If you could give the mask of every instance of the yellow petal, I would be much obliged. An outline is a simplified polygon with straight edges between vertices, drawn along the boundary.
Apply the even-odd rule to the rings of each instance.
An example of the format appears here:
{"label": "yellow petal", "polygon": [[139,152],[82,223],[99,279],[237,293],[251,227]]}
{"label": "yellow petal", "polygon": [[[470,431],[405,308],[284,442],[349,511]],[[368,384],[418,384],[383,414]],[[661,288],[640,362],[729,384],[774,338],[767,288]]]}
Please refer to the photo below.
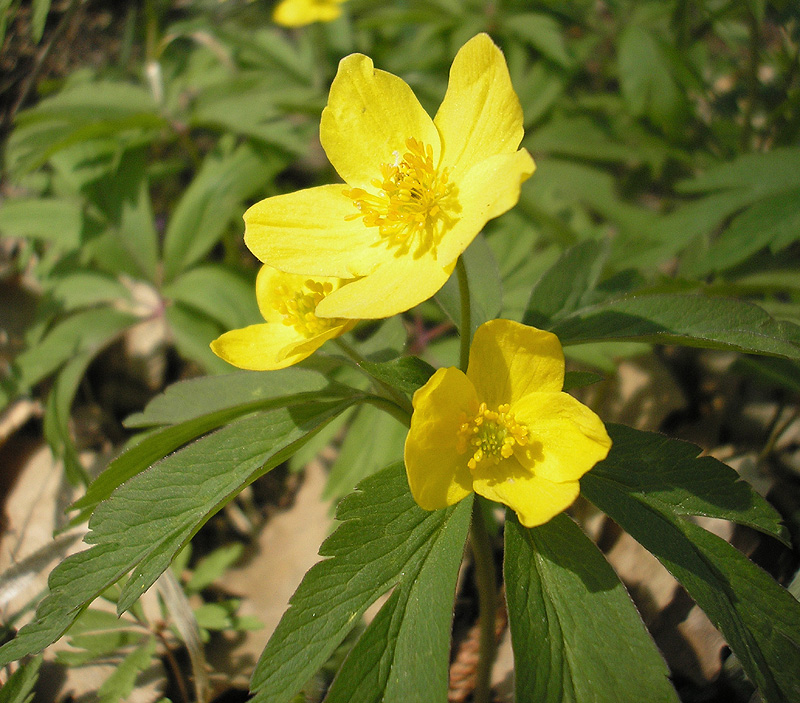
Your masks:
{"label": "yellow petal", "polygon": [[522,397],[534,392],[560,392],[563,386],[564,372],[564,359],[561,345],[557,337],[551,333],[508,320],[496,319],[482,324],[475,333],[471,347],[467,375],[475,386],[480,399],[493,409],[504,403],[513,404]]}
{"label": "yellow petal", "polygon": [[439,163],[440,139],[432,120],[422,107],[410,87],[401,79],[389,73],[375,69],[371,58],[360,54],[353,54],[342,59],[330,90],[328,103],[321,116],[320,139],[328,158],[341,177],[351,186],[375,190],[370,181],[380,177],[380,163],[390,163],[407,150],[406,139],[413,137],[432,146],[434,155],[434,163]]}
{"label": "yellow petal", "polygon": [[245,212],[245,243],[254,255],[263,262],[285,271],[309,275],[351,278],[370,273],[381,262],[392,256],[385,247],[377,244],[380,238],[376,227],[365,227],[362,220],[346,220],[347,216],[357,213],[352,200],[344,196],[345,185],[326,185],[268,198],[255,204]]}
{"label": "yellow petal", "polygon": [[275,8],[273,14],[273,21],[285,27],[295,27],[304,26],[316,22],[327,22],[336,19],[341,13],[340,3],[333,0],[282,0]]}
{"label": "yellow petal", "polygon": [[444,234],[437,253],[438,259],[443,263],[455,260],[469,245],[477,234],[489,220],[502,214],[518,203],[521,184],[531,176],[535,169],[535,165],[530,155],[524,148],[513,153],[495,155],[480,162],[470,169],[457,184],[457,197],[461,208],[454,226]]}
{"label": "yellow petal", "polygon": [[519,100],[513,88],[503,54],[486,34],[480,34],[470,40],[460,49],[451,66],[448,89],[434,121],[440,132],[443,146],[442,164],[453,168],[452,177],[454,181],[479,162],[496,154],[507,154],[516,151],[523,136],[523,115]]}
{"label": "yellow petal", "polygon": [[541,477],[527,475],[508,480],[496,481],[475,478],[474,484],[475,492],[489,499],[505,504],[516,512],[521,523],[528,528],[544,524],[571,505],[580,493],[579,481],[555,483]]}
{"label": "yellow petal", "polygon": [[455,504],[472,491],[472,477],[467,465],[467,457],[457,451],[458,432],[462,421],[462,413],[471,416],[477,411],[478,403],[474,388],[462,372],[454,367],[438,370],[425,385],[414,394],[413,401],[414,410],[408,435],[405,443],[404,458],[410,489],[417,503],[426,510],[434,510]]}
{"label": "yellow petal", "polygon": [[291,327],[280,324],[263,323],[227,332],[211,343],[211,349],[218,356],[236,367],[252,370],[275,370],[290,366],[309,356],[319,346],[325,342],[324,338],[313,348],[304,350],[301,354],[293,353],[287,354],[287,350],[298,344],[310,342]]}
{"label": "yellow petal", "polygon": [[393,257],[366,277],[348,283],[326,297],[317,307],[317,316],[324,317],[365,319],[384,318],[405,311],[433,296],[446,283],[456,262],[445,268],[438,264],[429,253],[417,259],[409,255]]}
{"label": "yellow petal", "polygon": [[511,410],[517,422],[528,427],[528,445],[515,447],[515,455],[520,462],[537,476],[555,482],[575,481],[606,457],[611,446],[611,441],[603,423],[594,412],[571,396],[563,393],[531,393],[512,405]]}

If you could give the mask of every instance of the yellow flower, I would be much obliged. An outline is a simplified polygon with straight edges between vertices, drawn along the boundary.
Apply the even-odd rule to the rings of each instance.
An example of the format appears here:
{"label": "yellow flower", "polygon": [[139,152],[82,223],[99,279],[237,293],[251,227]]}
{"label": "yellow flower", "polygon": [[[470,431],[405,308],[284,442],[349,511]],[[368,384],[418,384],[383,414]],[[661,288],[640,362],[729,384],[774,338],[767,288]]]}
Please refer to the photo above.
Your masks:
{"label": "yellow flower", "polygon": [[256,284],[256,296],[260,311],[266,322],[227,332],[211,343],[211,349],[218,356],[234,366],[254,370],[273,370],[288,367],[308,357],[327,340],[335,338],[352,328],[358,321],[330,318],[320,318],[315,315],[316,305],[345,282],[338,279],[287,274],[264,265],[259,272]]}
{"label": "yellow flower", "polygon": [[434,295],[447,280],[461,254],[487,222],[517,204],[521,184],[536,168],[526,149],[517,149],[523,135],[522,111],[501,52],[484,33],[465,43],[453,61],[446,96],[432,121],[407,84],[394,75],[375,69],[370,58],[356,53],[341,60],[320,125],[322,147],[346,185],[327,185],[269,198],[252,206],[245,214],[245,243],[261,261],[288,272],[356,279],[324,299],[317,311],[319,316],[357,319],[386,317],[408,309]]}
{"label": "yellow flower", "polygon": [[563,391],[564,356],[556,335],[507,320],[493,320],[482,325],[475,333],[466,374],[455,368],[440,369],[413,396],[413,413],[404,455],[410,489],[418,505],[430,511],[454,504],[473,491],[515,510],[522,524],[530,528],[544,523],[569,506],[579,494],[579,478],[607,455],[612,443],[601,420],[595,413]]}
{"label": "yellow flower", "polygon": [[341,14],[340,5],[346,0],[282,0],[275,8],[273,14],[273,22],[288,27],[295,27],[304,26],[316,22],[328,22],[338,18]]}

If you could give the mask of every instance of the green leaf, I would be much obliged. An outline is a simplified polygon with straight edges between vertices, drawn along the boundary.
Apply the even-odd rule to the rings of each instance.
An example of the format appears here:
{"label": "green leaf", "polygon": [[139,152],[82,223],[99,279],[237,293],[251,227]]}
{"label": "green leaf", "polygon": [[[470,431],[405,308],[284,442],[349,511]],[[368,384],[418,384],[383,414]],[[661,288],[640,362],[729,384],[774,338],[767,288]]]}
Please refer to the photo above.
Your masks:
{"label": "green leaf", "polygon": [[684,88],[676,81],[670,55],[665,50],[659,38],[643,27],[631,25],[619,37],[618,56],[620,87],[631,114],[637,117],[645,117],[668,134],[677,137],[682,136],[680,131],[688,115],[689,107]]}
{"label": "green leaf", "polygon": [[411,394],[427,382],[436,370],[429,364],[416,356],[404,356],[393,360],[381,363],[374,363],[367,361],[359,362],[358,366],[378,380],[402,392]]}
{"label": "green leaf", "polygon": [[215,264],[208,264],[195,267],[177,277],[174,281],[163,287],[165,297],[180,301],[187,306],[196,308],[228,329],[238,328],[263,321],[256,302],[254,281],[240,272]]}
{"label": "green leaf", "polygon": [[564,30],[555,18],[541,13],[528,12],[509,16],[504,23],[507,31],[532,47],[551,60],[564,67],[571,67],[572,61],[564,42]]}
{"label": "green leaf", "polygon": [[746,485],[704,458],[692,460],[688,454],[700,451],[682,442],[620,426],[609,427],[614,444],[608,458],[581,479],[582,493],[621,526],[665,565],[720,631],[742,663],[744,669],[769,703],[790,703],[800,695],[800,603],[735,548],[684,517],[697,514],[730,519],[777,536],[784,534],[774,511]]}
{"label": "green leaf", "polygon": [[187,595],[198,593],[222,576],[226,570],[232,566],[240,557],[244,549],[243,544],[237,542],[216,549],[207,556],[201,559],[193,571],[190,579],[185,588]]}
{"label": "green leaf", "polygon": [[585,305],[589,302],[588,296],[597,284],[607,253],[607,248],[601,241],[589,240],[580,243],[564,252],[555,264],[549,268],[533,286],[525,316],[526,323],[538,327],[543,327],[553,320],[561,318]]}
{"label": "green leaf", "polygon": [[663,344],[677,344],[696,347],[731,350],[795,359],[800,359],[800,327],[789,322],[775,320],[759,307],[748,302],[732,299],[680,294],[646,294],[614,300],[580,310],[553,324],[550,329],[566,345],[593,341],[632,340]]}
{"label": "green leaf", "polygon": [[179,273],[198,261],[214,246],[233,220],[240,222],[244,210],[243,201],[257,193],[283,166],[283,161],[276,157],[265,156],[248,146],[242,145],[230,154],[210,153],[176,206],[168,224],[164,241],[164,276],[167,281],[174,279]]}
{"label": "green leaf", "polygon": [[34,42],[38,44],[42,37],[51,4],[51,0],[33,0],[33,13],[31,19],[31,35]]}
{"label": "green leaf", "polygon": [[72,508],[82,511],[72,522],[84,520],[95,506],[108,498],[117,487],[188,442],[231,421],[254,412],[271,408],[288,407],[310,401],[352,396],[343,386],[332,387],[322,375],[301,369],[285,369],[271,372],[239,372],[223,376],[195,379],[175,384],[150,402],[144,412],[131,417],[125,424],[130,427],[142,427],[150,425],[165,425],[135,444],[109,464],[108,468],[88,487],[86,494],[73,504]]}
{"label": "green leaf", "polygon": [[593,372],[583,371],[566,371],[565,376],[563,390],[567,391],[588,386],[603,380],[603,376]]}
{"label": "green leaf", "polygon": [[360,481],[402,456],[405,439],[409,428],[387,413],[378,411],[375,408],[364,406],[358,409],[355,418],[347,429],[347,433],[329,473],[323,496],[327,499],[338,499],[351,492]]}
{"label": "green leaf", "polygon": [[39,343],[27,349],[16,358],[15,365],[21,383],[25,386],[32,386],[56,370],[67,361],[81,352],[88,352],[95,354],[138,320],[135,316],[108,308],[95,308],[76,313],[54,325]]}
{"label": "green leaf", "polygon": [[126,656],[115,668],[113,672],[98,689],[98,695],[99,703],[114,703],[125,700],[132,692],[139,674],[150,666],[156,653],[156,639],[153,635],[144,639],[142,643]]}
{"label": "green leaf", "polygon": [[172,384],[162,393],[151,400],[143,411],[130,416],[124,421],[125,427],[134,428],[179,424],[223,410],[228,410],[238,406],[275,400],[275,405],[288,404],[288,398],[296,398],[296,402],[309,399],[313,396],[324,391],[332,392],[335,388],[340,394],[345,391],[345,386],[334,386],[327,378],[315,371],[296,367],[267,372],[237,371],[222,376],[196,378]]}
{"label": "green leaf", "polygon": [[795,393],[800,393],[800,365],[784,359],[771,358],[743,357],[735,361],[732,371],[753,377],[763,384],[776,385],[780,386]]}
{"label": "green leaf", "polygon": [[[471,323],[470,338],[481,324],[497,317],[502,306],[502,285],[498,267],[491,250],[482,235],[478,235],[462,256],[467,272],[469,284]],[[455,270],[442,289],[435,295],[435,299],[458,329],[461,322],[461,309],[458,276]]]}
{"label": "green leaf", "polygon": [[80,245],[83,228],[83,212],[80,202],[67,198],[32,198],[28,199],[5,200],[0,208],[0,230],[6,237],[27,237],[48,241],[65,249],[74,249]]}
{"label": "green leaf", "polygon": [[50,293],[55,300],[67,311],[104,303],[124,303],[130,305],[132,301],[129,290],[118,278],[102,272],[86,270],[75,270],[62,277],[54,278],[46,282],[51,284]]}
{"label": "green leaf", "polygon": [[38,679],[39,672],[43,659],[40,655],[27,662],[21,664],[0,689],[0,703],[30,703],[33,699],[35,694],[34,689]]}
{"label": "green leaf", "polygon": [[93,513],[86,540],[92,548],[69,557],[55,568],[49,579],[50,593],[37,608],[36,619],[22,629],[14,640],[0,647],[0,666],[41,649],[60,637],[89,603],[107,588],[132,571],[121,592],[117,607],[120,613],[128,609],[168,566],[172,558],[207,520],[247,485],[283,461],[311,434],[350,405],[352,400],[338,403],[308,403],[300,407],[274,409],[243,418],[183,448],[127,481]]}
{"label": "green leaf", "polygon": [[[460,557],[469,524],[471,497],[448,509],[428,512],[418,508],[410,493],[402,463],[397,463],[369,478],[339,505],[336,517],[343,522],[323,544],[319,554],[328,558],[312,567],[290,601],[290,605],[259,660],[251,682],[257,703],[287,703],[342,641],[364,611],[379,596],[394,587],[395,593],[358,651],[369,650],[369,642],[381,642],[388,647],[386,653],[379,647],[345,665],[344,682],[335,684],[346,698],[351,687],[358,687],[357,677],[363,674],[373,684],[357,700],[382,700],[383,687],[390,696],[387,701],[444,699],[446,692],[451,601],[444,601],[453,592],[455,553]],[[417,638],[397,620],[405,610],[422,634]],[[414,603],[413,595],[422,596],[432,590],[436,595]],[[412,688],[417,680],[433,688]],[[407,680],[397,664],[409,667]],[[430,614],[430,623],[424,622],[426,612]]]}
{"label": "green leaf", "polygon": [[327,703],[345,703],[355,700],[374,703],[427,703],[432,700],[445,700],[448,688],[448,669],[453,602],[457,577],[470,520],[470,501],[464,501],[465,505],[459,505],[451,519],[423,548],[425,557],[407,570],[389,598],[350,652],[327,695]]}
{"label": "green leaf", "polygon": [[232,366],[215,355],[209,347],[210,343],[220,335],[223,330],[219,323],[206,316],[205,314],[178,301],[173,301],[172,305],[168,306],[165,311],[165,316],[170,328],[177,350],[184,358],[192,360],[199,364],[209,373],[228,373]]}
{"label": "green leaf", "polygon": [[528,529],[521,526],[512,511],[506,510],[504,574],[515,667],[516,703],[594,703],[598,701],[614,701],[618,703],[665,702],[677,703],[678,698],[668,679],[669,672],[623,585],[597,548],[568,516],[563,513],[541,527]]}
{"label": "green leaf", "polygon": [[710,272],[724,271],[740,263],[761,249],[767,247],[775,254],[800,238],[800,187],[774,194],[758,201],[738,215],[701,256],[689,260],[688,265],[682,266],[682,271],[687,275],[702,276]]}
{"label": "green leaf", "polygon": [[47,398],[43,427],[43,434],[55,457],[63,459],[66,476],[73,485],[88,485],[89,477],[79,459],[77,451],[72,441],[70,430],[71,407],[76,393],[89,365],[94,357],[94,352],[90,350],[81,353],[69,360],[60,371]]}

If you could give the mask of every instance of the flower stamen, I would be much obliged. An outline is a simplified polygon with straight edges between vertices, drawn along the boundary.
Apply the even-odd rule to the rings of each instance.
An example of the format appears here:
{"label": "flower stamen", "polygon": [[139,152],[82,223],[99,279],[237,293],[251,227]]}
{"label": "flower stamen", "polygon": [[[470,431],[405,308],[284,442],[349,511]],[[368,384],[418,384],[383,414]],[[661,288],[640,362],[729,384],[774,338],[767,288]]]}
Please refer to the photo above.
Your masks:
{"label": "flower stamen", "polygon": [[380,165],[381,178],[371,181],[378,194],[370,193],[361,188],[344,189],[343,194],[352,200],[358,212],[346,217],[349,221],[361,217],[366,226],[379,228],[381,238],[390,246],[398,246],[398,254],[407,254],[415,244],[414,256],[419,256],[430,250],[435,251],[441,239],[443,227],[452,223],[451,213],[457,210],[454,187],[449,181],[449,167],[438,172],[433,161],[433,147],[414,138],[410,138],[405,141],[408,151],[402,155],[397,151],[393,152],[394,161]]}
{"label": "flower stamen", "polygon": [[272,307],[283,316],[282,324],[294,327],[296,331],[305,337],[310,338],[323,333],[334,327],[342,325],[346,321],[336,318],[321,318],[316,316],[315,312],[318,305],[323,299],[333,291],[333,285],[329,282],[321,282],[307,279],[299,290],[293,289],[285,283],[280,283],[275,287]]}
{"label": "flower stamen", "polygon": [[514,446],[525,446],[528,442],[528,428],[516,421],[507,404],[500,405],[496,411],[490,410],[486,403],[481,403],[476,415],[470,419],[464,414],[459,428],[456,447],[459,454],[464,454],[471,450],[472,454],[467,464],[472,472],[481,466],[495,466],[502,460],[513,456]]}

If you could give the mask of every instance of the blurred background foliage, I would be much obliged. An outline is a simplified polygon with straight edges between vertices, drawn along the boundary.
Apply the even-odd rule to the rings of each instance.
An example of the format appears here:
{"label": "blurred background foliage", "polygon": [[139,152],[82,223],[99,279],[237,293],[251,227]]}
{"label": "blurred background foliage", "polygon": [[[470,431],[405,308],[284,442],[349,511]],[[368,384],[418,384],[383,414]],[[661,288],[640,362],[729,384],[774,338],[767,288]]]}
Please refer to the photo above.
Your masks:
{"label": "blurred background foliage", "polygon": [[[553,323],[584,307],[643,294],[683,292],[755,300],[776,318],[800,323],[800,7],[791,0],[559,0],[484,2],[465,0],[348,1],[334,22],[287,30],[271,22],[272,4],[261,0],[32,0],[0,0],[0,114],[2,177],[0,184],[0,297],[5,329],[0,340],[0,408],[22,397],[42,401],[44,436],[75,486],[88,483],[73,416],[75,397],[93,398],[103,435],[116,445],[129,436],[120,421],[175,379],[230,371],[207,347],[220,332],[260,321],[252,289],[258,264],[243,246],[241,214],[251,202],[270,195],[338,180],[318,143],[319,116],[340,57],[360,51],[408,83],[432,115],[445,92],[449,64],[460,46],[478,32],[487,31],[504,51],[525,114],[525,141],[539,166],[514,210],[490,223],[475,247],[501,284],[502,298],[484,299],[487,315]],[[377,334],[361,351],[407,348],[437,364],[453,359],[457,346],[448,334],[446,289],[437,305],[429,302],[399,321],[364,326]],[[329,495],[338,497],[396,453],[404,437],[392,419],[379,431],[358,412],[330,478]],[[642,343],[618,342],[569,347],[568,353],[594,371],[612,373],[615,359],[648,350]],[[789,393],[800,391],[797,365],[761,358],[741,367]],[[342,421],[332,424],[293,461],[299,465],[339,430]]]}

